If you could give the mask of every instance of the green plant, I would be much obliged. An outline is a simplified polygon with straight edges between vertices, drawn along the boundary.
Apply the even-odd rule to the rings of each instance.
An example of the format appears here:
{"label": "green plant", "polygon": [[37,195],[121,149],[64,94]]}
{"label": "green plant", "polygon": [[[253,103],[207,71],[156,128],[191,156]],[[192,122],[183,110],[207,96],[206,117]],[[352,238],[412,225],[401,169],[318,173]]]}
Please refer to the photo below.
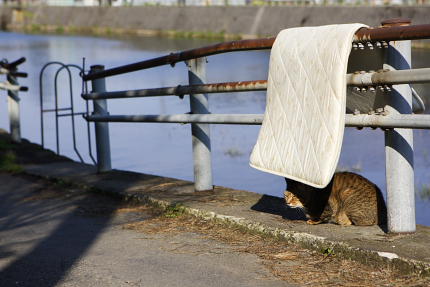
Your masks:
{"label": "green plant", "polygon": [[419,189],[419,197],[423,200],[430,200],[430,186],[424,184],[421,187],[420,191]]}
{"label": "green plant", "polygon": [[32,24],[30,28],[30,31],[34,33],[42,31],[41,30],[41,26],[37,24]]}
{"label": "green plant", "polygon": [[16,156],[14,152],[12,151],[6,151],[6,152],[0,155],[0,170],[13,173],[18,173],[23,171],[23,169],[20,165],[16,163]]}
{"label": "green plant", "polygon": [[327,257],[330,256],[335,256],[335,253],[333,249],[329,247],[324,249],[323,248],[322,254],[323,252],[323,255]]}
{"label": "green plant", "polygon": [[164,211],[163,216],[169,218],[175,218],[181,216],[185,213],[185,210],[183,206],[179,204],[172,204],[174,205],[169,205]]}
{"label": "green plant", "polygon": [[57,26],[55,30],[56,33],[59,34],[63,34],[65,32],[65,28],[62,26]]}
{"label": "green plant", "polygon": [[29,20],[33,19],[35,14],[33,12],[26,10],[24,10],[22,11],[24,18],[31,19]]}
{"label": "green plant", "polygon": [[9,142],[4,140],[0,140],[0,151],[3,150],[8,150],[13,148],[13,145]]}

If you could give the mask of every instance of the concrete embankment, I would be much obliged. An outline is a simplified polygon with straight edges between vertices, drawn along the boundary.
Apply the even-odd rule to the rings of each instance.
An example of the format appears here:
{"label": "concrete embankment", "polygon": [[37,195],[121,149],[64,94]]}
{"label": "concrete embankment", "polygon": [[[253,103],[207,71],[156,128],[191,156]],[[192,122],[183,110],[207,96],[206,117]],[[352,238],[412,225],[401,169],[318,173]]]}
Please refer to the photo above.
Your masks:
{"label": "concrete embankment", "polygon": [[86,32],[111,34],[120,33],[128,33],[144,35],[164,35],[198,37],[244,38],[275,35],[282,29],[290,27],[359,22],[374,26],[378,26],[383,19],[399,17],[411,18],[414,24],[421,24],[428,23],[428,15],[430,15],[430,7],[425,6],[409,7],[296,7],[274,6],[248,7],[164,7],[160,6],[148,7],[57,7],[41,6],[21,9],[5,8],[0,8],[0,23],[4,29],[34,31],[32,32],[49,31],[60,33],[67,32]]}
{"label": "concrete embankment", "polygon": [[386,234],[379,226],[359,227],[355,226],[343,227],[333,224],[307,225],[295,210],[288,209],[280,198],[216,186],[214,192],[194,192],[193,183],[176,179],[116,170],[104,173],[97,174],[94,166],[74,162],[66,158],[57,156],[53,153],[27,141],[19,145],[12,145],[8,134],[3,131],[0,135],[0,141],[14,153],[18,167],[9,164],[12,170],[65,183],[89,190],[95,190],[127,198],[132,198],[142,202],[164,208],[176,206],[185,212],[209,221],[214,220],[231,226],[277,238],[314,250],[334,254],[340,258],[353,259],[371,266],[391,268],[405,273],[414,273],[430,276],[430,250],[428,246],[430,239],[430,227],[418,226],[416,233],[403,235]]}

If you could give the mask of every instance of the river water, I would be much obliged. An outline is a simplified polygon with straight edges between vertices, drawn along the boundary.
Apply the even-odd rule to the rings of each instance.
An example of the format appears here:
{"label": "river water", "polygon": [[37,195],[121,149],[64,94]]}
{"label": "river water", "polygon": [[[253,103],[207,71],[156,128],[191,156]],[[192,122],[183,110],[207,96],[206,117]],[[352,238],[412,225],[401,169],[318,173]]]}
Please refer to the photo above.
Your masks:
{"label": "river water", "polygon": [[[172,52],[211,44],[208,40],[189,39],[143,38],[134,37],[117,39],[77,36],[49,35],[34,35],[0,32],[0,47],[1,57],[13,60],[23,56],[27,58],[27,62],[20,66],[21,70],[29,73],[29,77],[19,81],[30,88],[29,93],[21,93],[21,106],[22,136],[33,142],[40,143],[39,84],[39,73],[42,66],[51,60],[82,65],[82,56],[86,58],[87,65],[104,64],[107,68],[139,61]],[[190,129],[189,125],[171,124],[147,124],[111,123],[110,128],[113,168],[192,180],[193,174]],[[211,125],[214,184],[279,196],[285,187],[283,178],[251,169],[248,164],[249,156],[258,134],[259,126],[243,126]],[[384,135],[381,130],[346,128],[339,169],[353,171],[364,175],[385,191]],[[208,58],[208,82],[251,80],[267,79],[269,51],[249,51],[212,56]],[[184,63],[179,63],[173,68],[168,66],[107,78],[107,89],[111,91],[187,84],[187,71]],[[417,223],[430,225],[430,131],[414,130],[416,203]],[[121,100],[109,100],[109,110],[111,114],[160,114],[185,113],[189,111],[188,96],[182,100],[176,97],[160,97],[156,98]],[[247,93],[210,95],[210,110],[214,113],[263,113],[265,105],[265,92],[249,92]],[[70,118],[60,118],[60,153],[78,159],[72,147]],[[54,75],[56,68],[47,68],[44,80],[44,108],[52,108],[54,104]],[[91,162],[88,153],[85,120],[76,116],[78,149],[86,162]],[[45,147],[55,150],[54,119],[52,114],[45,117]],[[66,74],[62,72],[58,78],[60,107],[68,106],[69,89]],[[413,54],[413,67],[430,67],[430,51],[414,49]],[[84,104],[80,97],[82,84],[78,76],[74,76],[73,82],[75,110],[84,111]],[[6,96],[0,97],[0,128],[8,128]],[[428,88],[426,95],[424,86],[416,86],[417,90],[430,106]]]}

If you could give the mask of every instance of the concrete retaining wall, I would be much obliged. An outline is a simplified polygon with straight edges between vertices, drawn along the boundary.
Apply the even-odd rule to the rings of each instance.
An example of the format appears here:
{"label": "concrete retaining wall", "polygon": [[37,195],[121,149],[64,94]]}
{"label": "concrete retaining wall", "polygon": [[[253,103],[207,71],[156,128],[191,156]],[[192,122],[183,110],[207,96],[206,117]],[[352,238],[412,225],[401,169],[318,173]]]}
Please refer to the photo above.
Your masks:
{"label": "concrete retaining wall", "polygon": [[0,24],[11,29],[21,29],[25,27],[61,29],[92,30],[99,28],[141,33],[157,33],[163,31],[185,31],[215,33],[222,35],[261,36],[276,35],[279,30],[289,27],[320,25],[326,24],[360,22],[376,27],[382,19],[397,17],[404,17],[411,18],[415,24],[429,23],[430,7],[419,7],[266,7],[33,7],[20,11],[7,8],[0,8]]}

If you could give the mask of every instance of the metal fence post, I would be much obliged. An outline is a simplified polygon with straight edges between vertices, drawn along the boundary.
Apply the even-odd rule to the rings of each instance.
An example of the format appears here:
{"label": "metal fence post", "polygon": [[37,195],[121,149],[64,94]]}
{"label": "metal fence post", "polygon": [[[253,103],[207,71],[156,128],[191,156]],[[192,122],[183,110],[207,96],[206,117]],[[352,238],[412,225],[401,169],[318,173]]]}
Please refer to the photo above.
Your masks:
{"label": "metal fence post", "polygon": [[[8,107],[10,127],[10,131],[13,142],[19,143],[21,142],[20,119],[20,110],[19,103],[20,99],[17,91],[8,90]],[[10,73],[16,71],[16,68],[10,70],[7,76],[7,81],[12,85],[18,85],[17,78]]]}
{"label": "metal fence post", "polygon": [[[213,190],[211,153],[210,132],[210,124],[191,124],[192,134],[193,157],[194,165],[194,172],[195,190],[198,191]],[[194,59],[187,61],[188,68],[189,82],[190,85],[197,84],[203,84],[206,80],[206,58],[202,58]],[[205,94],[190,94],[190,105],[192,114],[209,114],[208,96]]]}
{"label": "metal fence post", "polygon": [[[386,172],[387,190],[387,201],[388,231],[394,233],[416,232],[415,215],[414,178],[413,151],[413,129],[396,129],[385,131]],[[411,63],[411,41],[391,41],[386,54],[384,68],[399,70],[410,69]],[[410,86],[407,83],[402,85],[394,85],[391,92],[387,96],[387,103],[386,110],[390,113],[412,114],[412,94]],[[381,22],[383,26],[403,26],[410,25],[411,21],[407,19],[394,19]]]}
{"label": "metal fence post", "polygon": [[[97,151],[97,166],[98,172],[103,172],[111,170],[110,140],[109,135],[109,129],[108,122],[96,122],[95,125],[96,151]],[[93,100],[93,115],[109,115],[107,105],[107,99],[101,99],[99,100]],[[91,81],[92,85],[92,92],[106,92],[105,78],[99,78]],[[104,66],[100,65],[95,65],[90,67],[90,73],[98,72],[104,70]]]}

